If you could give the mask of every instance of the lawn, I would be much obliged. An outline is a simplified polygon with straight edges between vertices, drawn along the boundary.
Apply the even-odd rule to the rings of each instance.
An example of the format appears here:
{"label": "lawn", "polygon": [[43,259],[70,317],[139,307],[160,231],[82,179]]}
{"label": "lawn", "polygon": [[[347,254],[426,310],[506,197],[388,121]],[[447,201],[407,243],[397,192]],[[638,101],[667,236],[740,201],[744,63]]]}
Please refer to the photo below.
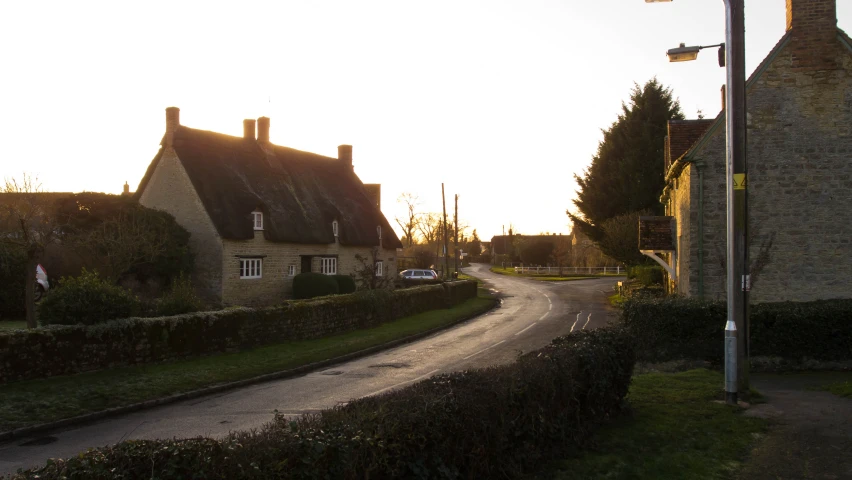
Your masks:
{"label": "lawn", "polygon": [[122,406],[214,385],[281,371],[355,352],[439,327],[448,325],[491,308],[496,300],[490,297],[481,296],[449,309],[435,310],[408,317],[373,328],[316,340],[298,341],[262,347],[239,353],[217,355],[167,363],[117,368],[95,372],[21,382],[4,385],[0,392],[0,431],[59,420],[109,408]]}
{"label": "lawn", "polygon": [[722,398],[723,374],[703,369],[674,374],[645,374],[635,376],[628,397],[630,413],[613,421],[596,432],[586,448],[551,466],[537,478],[560,479],[700,479],[729,478],[740,466],[753,444],[768,428],[765,420],[742,416],[741,409],[714,402]]}
{"label": "lawn", "polygon": [[852,372],[834,372],[833,376],[838,378],[838,380],[818,387],[817,389],[826,391],[839,396],[848,398],[852,398]]}

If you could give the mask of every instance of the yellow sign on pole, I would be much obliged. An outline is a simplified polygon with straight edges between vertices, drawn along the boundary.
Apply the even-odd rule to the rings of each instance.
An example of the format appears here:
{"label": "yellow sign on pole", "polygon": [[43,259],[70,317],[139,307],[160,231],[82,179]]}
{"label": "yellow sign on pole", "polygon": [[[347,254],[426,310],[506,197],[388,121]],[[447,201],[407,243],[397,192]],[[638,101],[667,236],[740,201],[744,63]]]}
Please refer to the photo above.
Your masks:
{"label": "yellow sign on pole", "polygon": [[745,173],[733,173],[733,186],[734,190],[745,190],[747,186],[747,178]]}

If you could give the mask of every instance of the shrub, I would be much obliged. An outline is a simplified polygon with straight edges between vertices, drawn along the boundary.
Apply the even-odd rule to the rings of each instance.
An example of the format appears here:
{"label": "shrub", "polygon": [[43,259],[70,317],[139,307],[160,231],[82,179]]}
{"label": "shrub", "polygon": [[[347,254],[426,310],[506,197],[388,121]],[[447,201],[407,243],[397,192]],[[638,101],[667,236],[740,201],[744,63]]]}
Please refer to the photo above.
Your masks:
{"label": "shrub", "polygon": [[0,247],[0,292],[0,318],[11,317],[23,317],[25,313],[25,292],[27,256],[21,249]]}
{"label": "shrub", "polygon": [[600,329],[557,338],[551,345],[521,357],[513,364],[440,375],[386,394],[364,398],[293,421],[277,414],[273,422],[253,432],[235,432],[220,440],[200,438],[184,440],[129,441],[89,451],[65,460],[53,460],[41,469],[24,472],[23,478],[149,478],[154,471],[159,479],[194,478],[388,479],[394,478],[516,478],[546,462],[580,446],[598,423],[620,412],[631,378],[634,360],[630,338],[617,329]]}
{"label": "shrub", "polygon": [[197,312],[203,308],[201,300],[196,296],[188,276],[181,272],[172,282],[169,292],[156,302],[156,314],[159,316],[171,316],[186,313]]}
{"label": "shrub", "polygon": [[38,313],[40,322],[45,325],[52,324],[72,325],[77,324],[92,325],[115,319],[127,318],[138,314],[140,305],[139,301],[131,292],[101,279],[95,271],[90,272],[84,269],[78,277],[62,278],[60,285],[56,290],[51,292],[40,304]]}
{"label": "shrub", "polygon": [[[637,343],[637,354],[642,361],[665,361],[684,358],[694,358],[719,363],[723,361],[724,328],[727,317],[725,302],[678,298],[661,299],[645,298],[631,298],[623,304],[622,321]],[[848,321],[852,316],[852,300],[823,300],[810,302],[789,302],[756,304],[750,307],[750,355],[781,357],[791,359],[811,359],[831,361],[852,359],[852,324]]]}
{"label": "shrub", "polygon": [[295,275],[293,282],[294,299],[304,299],[328,295],[339,294],[338,282],[331,276],[318,273],[308,272]]}
{"label": "shrub", "polygon": [[656,285],[662,285],[664,277],[662,267],[658,265],[636,265],[628,269],[628,279],[634,279],[639,283],[645,286]]}
{"label": "shrub", "polygon": [[347,275],[332,275],[332,278],[337,282],[338,288],[340,294],[345,294],[354,293],[357,288],[354,280],[351,276]]}

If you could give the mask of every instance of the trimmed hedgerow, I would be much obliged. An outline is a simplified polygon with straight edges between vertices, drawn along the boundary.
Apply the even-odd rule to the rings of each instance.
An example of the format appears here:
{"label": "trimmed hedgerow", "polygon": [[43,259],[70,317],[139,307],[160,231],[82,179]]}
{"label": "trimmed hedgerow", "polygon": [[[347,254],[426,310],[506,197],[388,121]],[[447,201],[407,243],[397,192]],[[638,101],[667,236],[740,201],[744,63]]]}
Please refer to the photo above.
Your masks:
{"label": "trimmed hedgerow", "polygon": [[25,295],[27,255],[20,249],[0,245],[0,287],[0,318],[10,318],[23,317],[25,313]]}
{"label": "trimmed hedgerow", "polygon": [[195,312],[203,309],[203,303],[195,293],[189,277],[181,271],[177,277],[173,279],[169,291],[161,298],[155,302],[157,316],[169,316]]}
{"label": "trimmed hedgerow", "polygon": [[299,299],[307,299],[321,296],[332,295],[340,293],[338,283],[333,276],[312,272],[301,273],[295,276],[293,282],[293,290],[294,298]]}
{"label": "trimmed hedgerow", "polygon": [[[637,343],[637,355],[643,361],[665,361],[684,358],[694,358],[719,363],[723,361],[724,328],[727,316],[726,303],[674,297],[661,299],[643,298],[631,298],[624,303],[621,318]],[[790,302],[755,304],[750,307],[750,355],[778,357],[801,360],[805,358],[828,361],[851,360],[852,353],[852,300],[822,300],[809,302]]]}
{"label": "trimmed hedgerow", "polygon": [[332,275],[332,278],[336,281],[338,285],[338,289],[340,294],[345,294],[354,293],[357,289],[355,281],[351,276],[347,275]]}
{"label": "trimmed hedgerow", "polygon": [[630,337],[618,329],[601,329],[558,338],[549,346],[521,357],[513,364],[439,375],[396,391],[352,401],[346,405],[290,421],[282,415],[258,431],[233,433],[221,440],[202,438],[183,440],[129,441],[93,450],[65,460],[52,460],[44,467],[22,473],[19,478],[156,478],[164,480],[190,478],[281,479],[516,478],[580,445],[599,423],[620,412],[631,378],[635,358]]}
{"label": "trimmed hedgerow", "polygon": [[[122,319],[91,326],[78,325],[58,326],[21,331],[0,332],[0,383],[71,374],[114,366],[151,363],[225,352],[231,352],[284,341],[318,338],[364,328],[371,328],[393,320],[442,307],[449,303],[443,286],[434,285],[394,291],[377,290],[288,302],[279,306],[258,309],[235,308],[219,311],[189,313],[171,317]],[[476,295],[475,289],[466,288],[470,299]]]}
{"label": "trimmed hedgerow", "polygon": [[140,310],[140,300],[128,290],[100,278],[96,271],[88,271],[84,268],[78,277],[62,278],[60,286],[42,301],[38,311],[40,323],[44,325],[58,324],[63,325],[72,325],[76,324],[93,325],[116,319],[127,318],[138,314]]}

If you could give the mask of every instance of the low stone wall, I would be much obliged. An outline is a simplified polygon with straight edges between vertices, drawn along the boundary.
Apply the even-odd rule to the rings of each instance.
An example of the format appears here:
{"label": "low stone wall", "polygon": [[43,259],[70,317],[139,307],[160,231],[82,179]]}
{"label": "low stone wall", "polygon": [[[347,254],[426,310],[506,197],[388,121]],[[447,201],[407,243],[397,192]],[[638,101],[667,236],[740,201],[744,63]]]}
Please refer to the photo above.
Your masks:
{"label": "low stone wall", "polygon": [[319,338],[363,328],[368,328],[407,316],[457,304],[476,296],[476,283],[470,280],[392,291],[372,291],[300,301],[291,301],[279,306],[258,309],[240,308],[156,318],[129,318],[92,326],[54,326],[29,330],[0,333],[0,383],[71,374],[118,366],[159,362],[225,352],[233,352],[264,345],[287,341]]}

